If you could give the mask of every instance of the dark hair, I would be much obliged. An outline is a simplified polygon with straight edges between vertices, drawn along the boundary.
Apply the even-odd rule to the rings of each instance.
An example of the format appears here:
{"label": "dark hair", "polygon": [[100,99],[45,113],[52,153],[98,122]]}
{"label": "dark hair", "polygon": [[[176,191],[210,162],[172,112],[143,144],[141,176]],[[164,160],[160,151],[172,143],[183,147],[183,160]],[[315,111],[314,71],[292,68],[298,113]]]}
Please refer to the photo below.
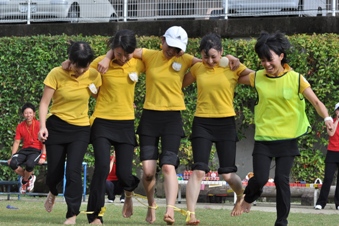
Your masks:
{"label": "dark hair", "polygon": [[208,51],[213,48],[214,49],[218,51],[222,51],[222,45],[221,38],[218,34],[214,33],[210,33],[206,35],[201,39],[201,40],[200,44],[199,49],[200,52],[204,51],[206,55],[207,53],[208,55]]}
{"label": "dark hair", "polygon": [[36,110],[36,109],[34,105],[28,102],[24,104],[21,109],[21,113],[25,113],[23,112],[28,108],[32,109],[34,113]]}
{"label": "dark hair", "polygon": [[270,34],[266,32],[262,32],[258,38],[256,43],[255,46],[255,51],[260,59],[265,59],[269,60],[272,59],[272,55],[270,51],[272,51],[279,55],[282,53],[284,54],[282,61],[281,60],[282,65],[289,62],[287,58],[287,51],[291,46],[290,42],[289,41],[284,34],[279,31],[276,32],[272,34]]}
{"label": "dark hair", "polygon": [[110,38],[109,42],[109,46],[112,50],[116,48],[120,47],[126,52],[130,54],[131,53],[133,53],[136,48],[137,44],[137,43],[134,31],[126,29],[125,29],[118,31],[114,36]]}
{"label": "dark hair", "polygon": [[70,41],[70,45],[68,49],[68,53],[69,59],[71,62],[71,63],[75,64],[80,67],[85,68],[94,60],[94,53],[92,49],[88,43],[86,42],[81,42],[83,41],[76,42]]}

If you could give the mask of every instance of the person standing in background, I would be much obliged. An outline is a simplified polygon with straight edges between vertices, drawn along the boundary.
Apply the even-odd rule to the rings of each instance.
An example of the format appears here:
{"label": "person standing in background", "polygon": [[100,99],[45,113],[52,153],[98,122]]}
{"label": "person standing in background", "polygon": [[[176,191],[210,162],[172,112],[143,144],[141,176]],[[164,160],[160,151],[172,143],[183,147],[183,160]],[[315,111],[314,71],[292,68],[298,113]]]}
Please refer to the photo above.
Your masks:
{"label": "person standing in background", "polygon": [[[339,117],[339,102],[335,106],[334,111],[335,111],[333,119],[334,121],[332,130],[326,129],[329,136],[329,143],[327,148],[327,152],[325,160],[325,170],[323,183],[321,188],[319,197],[316,203],[315,208],[316,210],[320,210],[325,208],[327,201],[332,182],[333,181],[335,172],[339,169],[339,131],[338,127]],[[337,175],[336,187],[334,195],[334,199],[335,209],[339,211],[339,176]]]}

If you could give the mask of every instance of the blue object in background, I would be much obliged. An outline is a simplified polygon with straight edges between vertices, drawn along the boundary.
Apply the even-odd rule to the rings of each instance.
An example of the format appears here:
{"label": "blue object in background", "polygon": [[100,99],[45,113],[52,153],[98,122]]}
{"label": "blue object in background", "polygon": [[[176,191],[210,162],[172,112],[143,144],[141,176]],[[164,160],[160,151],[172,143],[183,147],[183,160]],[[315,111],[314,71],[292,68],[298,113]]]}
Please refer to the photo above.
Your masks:
{"label": "blue object in background", "polygon": [[9,209],[17,209],[19,208],[9,205],[7,205],[6,208]]}

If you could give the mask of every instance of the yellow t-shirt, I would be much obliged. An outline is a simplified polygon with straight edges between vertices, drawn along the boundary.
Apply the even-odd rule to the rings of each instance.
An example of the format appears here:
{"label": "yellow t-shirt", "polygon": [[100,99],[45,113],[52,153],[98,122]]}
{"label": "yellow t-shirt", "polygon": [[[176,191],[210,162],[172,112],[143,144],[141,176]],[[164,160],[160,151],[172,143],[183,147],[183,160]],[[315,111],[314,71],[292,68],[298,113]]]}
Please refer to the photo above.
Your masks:
{"label": "yellow t-shirt", "polygon": [[[121,66],[111,61],[108,69],[106,73],[102,75],[102,85],[99,92],[96,103],[94,112],[90,119],[91,125],[95,118],[99,118],[111,120],[132,120],[135,118],[134,109],[134,91],[136,82],[132,81],[129,76],[130,73],[136,73],[140,76],[140,73],[144,72],[144,66],[143,61],[133,58],[128,61],[128,62]],[[98,63],[106,56],[100,56],[94,60],[91,64],[91,68],[97,68]]]}
{"label": "yellow t-shirt", "polygon": [[54,94],[52,98],[52,105],[50,108],[50,113],[60,118],[70,124],[80,126],[89,126],[89,118],[88,111],[89,99],[91,95],[91,92],[88,86],[93,83],[98,89],[101,85],[101,77],[99,73],[95,70],[90,68],[83,74],[77,78],[72,75],[72,71],[63,70],[61,67],[57,67],[52,69],[45,79],[44,82],[45,85],[55,90]]}
{"label": "yellow t-shirt", "polygon": [[[193,56],[188,54],[185,54],[180,57],[174,57],[168,60],[164,56],[162,51],[155,50],[143,49],[142,59],[145,64],[146,70],[146,95],[144,104],[143,108],[148,110],[169,111],[185,110],[184,95],[182,91],[182,84],[184,76],[188,69],[192,66]],[[181,69],[177,71],[173,69],[173,62],[175,67],[176,66]]]}
{"label": "yellow t-shirt", "polygon": [[[308,81],[301,75],[300,76],[300,88],[299,93],[301,93],[302,94],[305,90],[306,88],[310,87],[310,85]],[[281,76],[290,71],[293,70],[288,64],[284,64],[284,71],[277,77]],[[250,81],[250,84],[253,88],[254,86],[255,72],[251,73],[250,73],[249,77]],[[264,73],[265,74],[266,74],[265,70]]]}
{"label": "yellow t-shirt", "polygon": [[190,71],[192,75],[196,80],[197,86],[197,102],[195,116],[201,117],[212,118],[217,118],[235,116],[234,106],[233,108],[234,90],[238,81],[238,79],[242,71],[246,69],[246,65],[240,64],[237,70],[233,71],[228,67],[222,67],[218,66],[211,68],[200,62],[191,67]]}

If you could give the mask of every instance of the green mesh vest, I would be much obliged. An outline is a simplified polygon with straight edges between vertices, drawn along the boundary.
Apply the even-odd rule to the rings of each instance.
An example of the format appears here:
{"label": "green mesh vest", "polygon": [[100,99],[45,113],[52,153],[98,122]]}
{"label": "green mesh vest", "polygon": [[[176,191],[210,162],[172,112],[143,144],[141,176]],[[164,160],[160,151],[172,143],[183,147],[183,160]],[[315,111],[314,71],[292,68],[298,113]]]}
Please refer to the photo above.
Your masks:
{"label": "green mesh vest", "polygon": [[305,112],[305,101],[303,95],[299,93],[300,85],[300,74],[294,71],[290,71],[279,77],[269,77],[264,74],[264,70],[256,71],[254,86],[258,95],[257,96],[257,102],[254,109],[255,111],[255,141],[266,141],[283,140],[296,138],[310,132],[311,128]]}

